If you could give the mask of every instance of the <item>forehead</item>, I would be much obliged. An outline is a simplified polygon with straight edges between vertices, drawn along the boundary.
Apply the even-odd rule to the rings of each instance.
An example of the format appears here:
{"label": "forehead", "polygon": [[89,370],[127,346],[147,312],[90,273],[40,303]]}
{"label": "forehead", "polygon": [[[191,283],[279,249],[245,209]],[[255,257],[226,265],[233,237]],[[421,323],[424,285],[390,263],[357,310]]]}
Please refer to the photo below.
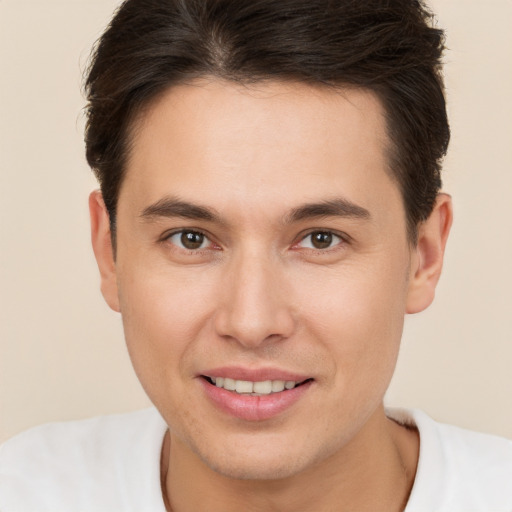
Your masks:
{"label": "forehead", "polygon": [[191,199],[190,195],[200,196],[203,202],[229,207],[265,204],[266,212],[302,201],[324,199],[331,195],[349,195],[354,202],[369,202],[371,195],[401,202],[397,188],[388,175],[386,154],[387,140],[384,112],[379,100],[371,92],[355,89],[336,90],[293,83],[266,82],[248,86],[218,80],[204,81],[173,87],[155,101],[137,123],[125,179],[120,194],[120,207],[124,196],[135,190],[140,201],[150,205],[166,194]]}

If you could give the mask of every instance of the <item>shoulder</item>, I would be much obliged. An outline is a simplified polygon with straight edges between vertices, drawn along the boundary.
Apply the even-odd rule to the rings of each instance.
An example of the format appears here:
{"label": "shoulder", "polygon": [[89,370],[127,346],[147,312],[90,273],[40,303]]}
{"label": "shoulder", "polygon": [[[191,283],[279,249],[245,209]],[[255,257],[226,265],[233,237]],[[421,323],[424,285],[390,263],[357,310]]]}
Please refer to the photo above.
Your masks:
{"label": "shoulder", "polygon": [[0,447],[0,509],[6,512],[13,510],[53,510],[124,510],[120,504],[121,496],[132,493],[136,499],[145,494],[149,496],[159,490],[159,465],[161,445],[166,427],[164,422],[156,410],[152,408],[134,413],[104,416],[80,421],[53,423],[31,429],[13,438]]}
{"label": "shoulder", "polygon": [[407,512],[420,512],[434,510],[441,512],[475,512],[484,510],[500,512],[512,512],[512,440],[468,430],[451,425],[436,422],[424,413],[417,410],[408,411],[398,410],[388,414],[401,423],[416,425],[420,436],[420,453],[416,477]]}

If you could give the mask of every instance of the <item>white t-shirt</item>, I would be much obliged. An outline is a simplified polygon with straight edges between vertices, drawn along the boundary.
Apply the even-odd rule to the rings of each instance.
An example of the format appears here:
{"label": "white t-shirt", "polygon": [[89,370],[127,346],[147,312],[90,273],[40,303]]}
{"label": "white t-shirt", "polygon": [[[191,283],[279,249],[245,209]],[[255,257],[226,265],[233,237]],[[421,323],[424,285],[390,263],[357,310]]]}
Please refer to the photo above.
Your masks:
{"label": "white t-shirt", "polygon": [[[165,512],[160,485],[160,454],[166,426],[158,411],[151,409],[128,414],[107,416],[82,421],[50,424],[32,429],[15,437],[0,447],[0,512]],[[386,413],[398,422],[417,426],[420,436],[420,457],[415,481],[406,512],[512,512],[512,441],[435,422],[421,411],[393,409]]]}

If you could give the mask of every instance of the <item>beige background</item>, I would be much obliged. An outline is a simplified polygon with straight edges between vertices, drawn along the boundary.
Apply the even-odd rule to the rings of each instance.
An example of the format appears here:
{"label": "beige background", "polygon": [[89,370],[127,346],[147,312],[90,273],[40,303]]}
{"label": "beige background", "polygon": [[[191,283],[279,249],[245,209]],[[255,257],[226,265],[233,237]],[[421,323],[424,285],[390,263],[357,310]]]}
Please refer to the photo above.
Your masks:
{"label": "beige background", "polygon": [[[98,290],[98,276],[88,242],[87,194],[96,185],[83,158],[81,76],[91,44],[99,36],[117,2],[113,0],[0,0],[0,441],[28,427],[45,422],[134,409],[148,404],[132,371],[125,349],[119,316],[107,309]],[[450,155],[445,164],[445,189],[454,195],[456,219],[449,245],[444,274],[435,304],[425,313],[408,318],[397,372],[387,397],[387,404],[421,407],[438,420],[512,437],[512,125],[512,0],[434,0],[432,4],[448,33],[447,80],[453,139]]]}

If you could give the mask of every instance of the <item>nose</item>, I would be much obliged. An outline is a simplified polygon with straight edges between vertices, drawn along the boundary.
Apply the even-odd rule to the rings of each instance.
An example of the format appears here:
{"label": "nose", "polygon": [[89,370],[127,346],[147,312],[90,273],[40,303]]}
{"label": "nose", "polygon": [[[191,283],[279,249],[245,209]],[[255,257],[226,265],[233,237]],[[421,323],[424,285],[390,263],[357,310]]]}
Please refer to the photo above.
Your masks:
{"label": "nose", "polygon": [[235,340],[241,345],[247,348],[256,348],[271,341],[283,340],[291,336],[295,328],[295,320],[291,298],[287,291],[285,269],[271,257],[251,256],[241,256],[231,263],[226,269],[219,300],[219,305],[215,318],[215,327],[218,334],[223,337]]}

